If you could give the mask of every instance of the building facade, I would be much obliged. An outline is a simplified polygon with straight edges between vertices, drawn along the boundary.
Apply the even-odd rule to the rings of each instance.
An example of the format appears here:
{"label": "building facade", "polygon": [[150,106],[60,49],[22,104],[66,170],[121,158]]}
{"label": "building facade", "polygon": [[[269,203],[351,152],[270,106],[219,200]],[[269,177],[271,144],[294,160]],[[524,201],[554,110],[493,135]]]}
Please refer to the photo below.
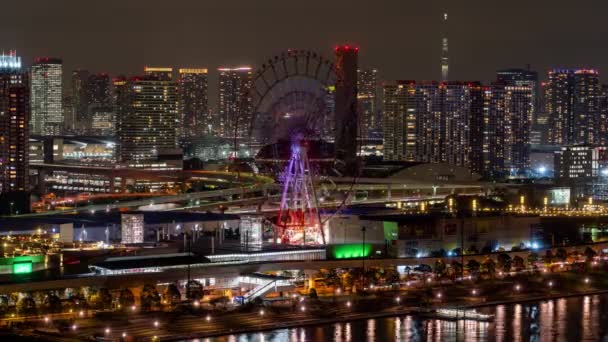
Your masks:
{"label": "building facade", "polygon": [[135,77],[124,82],[117,97],[118,109],[116,133],[117,137],[118,157],[120,161],[135,165],[144,165],[158,158],[164,151],[175,150],[177,145],[176,127],[177,119],[177,83],[170,81],[165,81],[152,77]]}
{"label": "building facade", "polygon": [[253,81],[251,67],[240,67],[236,68],[219,68],[219,94],[218,109],[219,117],[218,132],[221,137],[230,138],[243,138],[248,135],[248,128],[252,119],[252,98],[250,93]]}
{"label": "building facade", "polygon": [[358,92],[357,88],[358,52],[358,48],[346,45],[336,47],[335,52],[335,64],[337,79],[334,96],[335,98],[335,154],[337,159],[344,161],[347,165],[354,161],[358,152],[357,147],[358,122],[357,99]]}
{"label": "building facade", "polygon": [[21,58],[12,53],[0,56],[0,193],[29,192],[29,172],[28,153],[30,106],[30,90],[28,80],[28,74],[22,70]]}
{"label": "building facade", "polygon": [[599,83],[599,72],[594,69],[554,69],[549,71],[549,76],[545,96],[546,109],[549,117],[549,142],[556,145],[593,144],[601,142],[606,133],[601,131],[603,126],[600,121],[601,115],[600,105],[601,95],[601,87]]}
{"label": "building facade", "polygon": [[382,132],[382,118],[378,109],[377,88],[377,69],[360,69],[358,72],[358,78],[357,93],[360,127],[360,136],[368,139],[379,138]]}
{"label": "building facade", "polygon": [[181,134],[182,137],[195,137],[204,134],[211,134],[215,133],[215,128],[214,123],[216,119],[211,117],[208,106],[208,69],[183,68],[179,68],[179,103],[180,109],[179,111],[182,125]]}
{"label": "building facade", "polygon": [[36,59],[31,68],[31,111],[30,130],[32,134],[41,135],[62,135],[64,120],[62,105],[62,60],[57,58],[40,57]]}

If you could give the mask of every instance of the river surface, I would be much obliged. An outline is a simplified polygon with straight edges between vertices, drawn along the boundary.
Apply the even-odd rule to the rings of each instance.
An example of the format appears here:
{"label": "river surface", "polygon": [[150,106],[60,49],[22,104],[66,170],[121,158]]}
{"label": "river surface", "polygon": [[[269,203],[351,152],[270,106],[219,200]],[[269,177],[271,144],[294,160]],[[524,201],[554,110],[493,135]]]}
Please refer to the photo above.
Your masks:
{"label": "river surface", "polygon": [[457,322],[432,319],[424,319],[414,316],[406,316],[364,320],[316,326],[284,329],[263,332],[231,335],[197,340],[201,342],[262,342],[289,341],[293,342],[308,341],[478,341],[608,341],[608,295],[594,295],[551,300],[533,303],[501,305],[477,309],[476,311],[495,315],[494,322],[461,321]]}

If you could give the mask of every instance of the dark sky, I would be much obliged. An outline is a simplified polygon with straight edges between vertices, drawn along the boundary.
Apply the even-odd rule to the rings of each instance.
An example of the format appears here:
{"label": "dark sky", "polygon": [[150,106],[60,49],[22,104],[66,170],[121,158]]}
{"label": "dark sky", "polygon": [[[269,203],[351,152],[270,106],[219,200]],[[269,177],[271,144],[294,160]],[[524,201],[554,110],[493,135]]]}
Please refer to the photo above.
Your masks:
{"label": "dark sky", "polygon": [[199,66],[215,69],[219,66],[241,64],[255,64],[287,48],[309,48],[330,56],[332,47],[339,41],[360,45],[360,65],[377,67],[383,79],[439,79],[440,21],[442,5],[448,4],[450,23],[450,79],[489,81],[497,68],[530,64],[544,76],[550,66],[592,66],[608,71],[608,27],[607,22],[608,0],[566,0],[458,0],[441,2],[430,0],[361,1],[323,0],[241,0],[16,0],[3,2],[0,12],[0,47],[6,50],[16,48],[29,65],[34,56],[45,55],[63,57],[66,73],[78,67],[101,72],[135,74],[140,73],[143,65]]}

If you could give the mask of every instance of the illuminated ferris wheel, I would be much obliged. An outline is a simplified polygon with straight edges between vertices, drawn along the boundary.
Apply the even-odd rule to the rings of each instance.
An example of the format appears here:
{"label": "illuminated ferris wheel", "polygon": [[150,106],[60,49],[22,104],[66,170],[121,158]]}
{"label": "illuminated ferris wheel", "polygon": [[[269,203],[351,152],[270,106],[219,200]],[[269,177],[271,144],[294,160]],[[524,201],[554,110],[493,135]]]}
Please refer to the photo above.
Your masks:
{"label": "illuminated ferris wheel", "polygon": [[[327,191],[328,183],[326,175],[335,174],[334,166],[341,161],[336,160],[332,145],[335,127],[334,96],[335,85],[338,81],[337,74],[333,63],[314,52],[303,50],[289,50],[267,60],[254,75],[251,97],[253,106],[253,112],[248,128],[248,142],[250,146],[259,148],[256,160],[267,172],[277,175],[283,187],[279,213],[274,224],[278,242],[286,244],[305,244],[312,245],[325,243],[324,225],[329,218],[322,218],[319,212],[318,192]],[[346,200],[337,206],[344,206]]]}

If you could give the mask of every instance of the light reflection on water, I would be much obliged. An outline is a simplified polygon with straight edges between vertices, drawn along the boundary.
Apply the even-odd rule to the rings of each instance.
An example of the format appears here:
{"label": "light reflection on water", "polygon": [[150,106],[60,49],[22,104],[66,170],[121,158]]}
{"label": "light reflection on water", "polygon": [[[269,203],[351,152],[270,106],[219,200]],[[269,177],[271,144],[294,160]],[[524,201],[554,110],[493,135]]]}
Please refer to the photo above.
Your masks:
{"label": "light reflection on water", "polygon": [[479,309],[478,311],[496,316],[493,322],[459,321],[448,321],[408,316],[364,320],[326,325],[287,329],[280,329],[266,332],[226,336],[208,339],[215,342],[271,342],[288,341],[292,342],[321,341],[347,342],[354,341],[516,341],[577,341],[581,340],[598,341],[608,341],[608,294],[545,301],[541,302],[509,305],[501,305]]}

